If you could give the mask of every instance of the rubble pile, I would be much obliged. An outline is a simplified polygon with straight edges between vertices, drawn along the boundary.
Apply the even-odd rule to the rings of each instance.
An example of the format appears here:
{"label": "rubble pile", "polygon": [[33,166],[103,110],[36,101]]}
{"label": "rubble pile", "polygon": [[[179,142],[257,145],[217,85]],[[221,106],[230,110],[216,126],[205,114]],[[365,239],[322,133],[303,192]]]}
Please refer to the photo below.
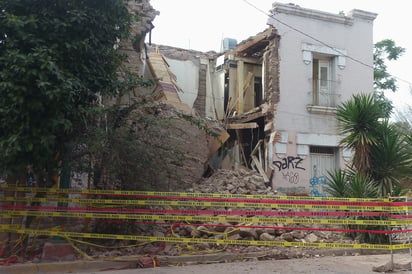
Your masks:
{"label": "rubble pile", "polygon": [[[305,230],[305,228],[311,228],[320,229],[315,225],[273,224],[269,225],[265,224],[254,224],[257,228],[251,228],[246,224],[237,224],[238,228],[232,227],[227,223],[216,227],[195,226],[179,227],[177,230],[180,236],[187,237],[220,238],[226,237],[231,240],[254,240],[299,242],[353,243],[351,239],[343,237],[341,232],[322,231],[317,231]],[[221,169],[208,178],[204,179],[193,187],[193,192],[214,193],[243,194],[274,195],[275,193],[270,186],[265,185],[263,177],[257,172],[253,170],[244,169],[228,170]],[[221,208],[217,210],[232,210],[229,208]],[[302,228],[302,230],[296,230],[292,228]],[[260,209],[251,209],[255,211]]]}
{"label": "rubble pile", "polygon": [[[139,226],[139,235],[162,237],[196,238],[211,239],[246,240],[252,240],[288,242],[296,242],[355,243],[351,239],[344,237],[339,233],[327,231],[304,231],[291,229],[291,224],[287,227],[282,224],[253,224],[262,227],[256,228],[252,228],[243,223],[236,224],[237,227],[230,223],[220,223],[219,226],[210,226],[193,223],[185,225],[164,225],[167,222],[159,220],[158,223],[163,225],[148,225]],[[94,248],[90,246],[84,251],[88,254],[92,254],[96,257],[112,257],[129,255],[148,254],[152,254],[160,256],[177,256],[207,254],[219,252],[236,252],[241,258],[241,254],[264,252],[264,258],[287,259],[328,255],[350,254],[354,251],[326,249],[291,247],[279,247],[223,245],[210,243],[190,244],[158,243],[148,243],[144,245],[140,244],[136,246],[125,245],[111,250]],[[283,227],[283,229],[275,229],[271,227]]]}
{"label": "rubble pile", "polygon": [[[159,220],[158,223],[163,225],[148,225],[140,226],[140,230],[141,235],[153,235],[159,237],[170,237],[216,239],[241,240],[254,240],[288,242],[302,242],[311,243],[315,242],[334,243],[355,243],[349,238],[344,236],[341,232],[337,232],[316,230],[307,230],[307,228],[313,228],[318,229],[322,226],[310,225],[304,225],[276,223],[272,224],[253,224],[254,227],[246,223],[220,223],[211,225],[207,224],[195,223],[184,225],[164,225],[168,221],[163,221]],[[247,169],[227,170],[217,170],[210,178],[204,178],[196,184],[193,185],[193,192],[214,193],[274,195],[271,187],[265,185],[264,180],[256,171]],[[228,249],[235,249],[242,252],[269,252],[273,258],[281,259],[307,257],[318,255],[323,251],[318,249],[300,248],[245,246],[236,246],[226,247]],[[216,244],[205,243],[199,244],[194,244],[184,247],[178,245],[167,243],[165,248],[159,251],[159,246],[152,244],[142,247],[140,251],[148,252],[158,250],[158,255],[178,256],[194,250],[198,252],[209,251],[219,251],[223,247]],[[233,210],[230,208],[213,208],[214,210]],[[247,210],[260,210],[258,209],[244,209]]]}
{"label": "rubble pile", "polygon": [[307,242],[311,243],[315,242],[336,243],[352,243],[352,240],[345,238],[339,233],[334,233],[330,231],[293,230],[296,229],[303,228],[307,228],[310,226],[294,225],[288,225],[280,223],[274,224],[254,224],[252,225],[258,228],[248,227],[251,224],[243,223],[234,224],[232,223],[219,223],[218,226],[206,226],[195,224],[184,226],[179,226],[173,229],[176,236],[183,237],[206,238],[236,240],[253,240],[289,242]]}
{"label": "rubble pile", "polygon": [[221,169],[216,171],[212,176],[208,178],[204,178],[199,182],[193,186],[193,192],[213,193],[234,194],[250,194],[269,195],[273,195],[274,193],[271,186],[267,186],[265,185],[263,177],[256,171],[243,168],[240,168],[235,170],[229,170]]}
{"label": "rubble pile", "polygon": [[[331,243],[355,243],[355,241],[340,232],[316,230],[323,227],[319,225],[292,224],[276,223],[271,224],[263,223],[220,223],[206,224],[198,223],[174,224],[164,220],[159,220],[154,224],[139,224],[135,234],[146,236],[192,238],[217,239],[240,240],[251,240],[312,243],[316,242]],[[263,252],[265,258],[286,259],[318,256],[334,254],[338,255],[347,254],[345,250],[339,250],[310,248],[247,246],[220,245],[211,243],[191,244],[157,243],[147,243],[147,244],[110,251],[93,249],[84,250],[87,254],[91,253],[98,257],[108,257],[119,256],[125,252],[129,254],[155,254],[161,256],[171,256],[192,255],[217,252],[238,252],[242,254]],[[193,192],[214,193],[274,195],[271,187],[265,185],[263,179],[256,171],[243,169],[235,170],[219,170],[208,178],[204,178],[193,186]],[[220,211],[229,210],[236,210],[229,208],[206,208]],[[198,208],[179,208],[183,209],[200,209]],[[243,209],[247,210],[262,210],[260,209]],[[307,228],[314,228],[314,231]]]}

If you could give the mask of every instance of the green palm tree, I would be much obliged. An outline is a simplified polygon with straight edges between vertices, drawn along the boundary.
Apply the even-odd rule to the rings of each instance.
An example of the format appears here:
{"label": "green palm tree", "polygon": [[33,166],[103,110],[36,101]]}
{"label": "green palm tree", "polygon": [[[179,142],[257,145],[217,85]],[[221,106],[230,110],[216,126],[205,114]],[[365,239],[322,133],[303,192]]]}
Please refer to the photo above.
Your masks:
{"label": "green palm tree", "polygon": [[325,186],[324,191],[333,197],[337,197],[341,198],[344,197],[348,197],[347,188],[347,186],[349,182],[349,176],[347,172],[343,170],[340,169],[332,171],[328,171],[327,181]]}
{"label": "green palm tree", "polygon": [[374,180],[370,177],[357,173],[353,170],[336,170],[332,172],[328,172],[327,182],[325,187],[325,191],[330,195],[336,197],[342,197],[365,198],[373,198],[377,196],[377,192]]}
{"label": "green palm tree", "polygon": [[341,141],[341,145],[354,150],[353,163],[354,168],[359,172],[366,175],[371,167],[371,158],[370,160],[371,147],[378,144],[378,134],[377,130],[380,123],[379,119],[383,118],[385,114],[381,101],[377,100],[374,95],[368,94],[356,94],[348,101],[337,107],[337,118],[339,122],[339,128],[341,133],[345,136]]}
{"label": "green palm tree", "polygon": [[370,173],[375,182],[375,184],[378,188],[378,193],[380,196],[393,195],[393,192],[396,186],[399,186],[400,179],[410,177],[412,176],[412,148],[409,136],[405,135],[397,126],[391,124],[387,121],[383,121],[379,128],[379,141],[378,145],[373,145],[371,149],[371,166]]}
{"label": "green palm tree", "polygon": [[377,191],[374,180],[369,176],[366,176],[359,173],[358,173],[351,175],[351,179],[349,184],[348,185],[348,189],[347,191],[349,195],[348,196],[356,198],[373,198],[377,196]]}
{"label": "green palm tree", "polygon": [[[366,198],[373,198],[377,196],[377,189],[374,182],[370,177],[362,175],[353,170],[337,170],[329,173],[327,183],[324,189],[329,194],[336,197],[343,197]],[[346,234],[363,242],[368,242],[381,243],[386,242],[388,238],[387,235],[376,235],[372,233],[364,232],[350,232]],[[378,217],[366,217],[356,216],[349,218],[362,220],[381,219]],[[361,225],[347,225],[346,229],[366,229]],[[371,230],[385,229],[380,227],[370,227]]]}
{"label": "green palm tree", "polygon": [[[345,136],[341,141],[341,145],[354,151],[351,168],[364,179],[369,178],[373,180],[377,196],[382,196],[392,195],[394,190],[399,184],[400,179],[412,177],[412,138],[406,134],[406,131],[390,123],[385,117],[385,108],[381,100],[379,100],[373,95],[362,94],[352,95],[352,98],[338,107],[337,112],[337,117],[341,134]],[[358,191],[365,187],[364,183],[359,182]],[[354,187],[355,181],[350,184]],[[356,191],[351,193],[354,196]]]}

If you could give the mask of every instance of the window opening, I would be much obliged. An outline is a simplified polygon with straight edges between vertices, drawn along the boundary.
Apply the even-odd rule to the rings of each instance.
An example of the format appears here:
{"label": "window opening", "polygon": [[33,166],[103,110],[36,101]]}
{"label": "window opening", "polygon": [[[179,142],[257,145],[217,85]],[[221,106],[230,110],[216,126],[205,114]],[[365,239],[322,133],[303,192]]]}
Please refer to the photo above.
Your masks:
{"label": "window opening", "polygon": [[254,77],[254,106],[256,107],[260,106],[263,102],[262,89],[262,78],[260,77]]}
{"label": "window opening", "polygon": [[333,89],[332,64],[332,59],[330,58],[319,59],[315,58],[313,61],[313,73],[312,77],[313,81],[313,105],[317,105],[322,106],[331,107],[335,106],[335,97]]}

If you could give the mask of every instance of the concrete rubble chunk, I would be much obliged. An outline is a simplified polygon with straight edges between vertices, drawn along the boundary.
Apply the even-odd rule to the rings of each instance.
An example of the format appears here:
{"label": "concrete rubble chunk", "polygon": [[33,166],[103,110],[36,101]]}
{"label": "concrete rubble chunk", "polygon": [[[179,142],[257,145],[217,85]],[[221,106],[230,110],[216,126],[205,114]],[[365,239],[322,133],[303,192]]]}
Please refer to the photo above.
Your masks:
{"label": "concrete rubble chunk", "polygon": [[312,234],[308,234],[305,238],[306,241],[310,243],[317,242],[319,241],[318,235],[317,237],[314,233],[310,233]]}
{"label": "concrete rubble chunk", "polygon": [[305,233],[303,231],[299,230],[295,230],[291,232],[292,236],[297,239],[301,239],[305,237]]}
{"label": "concrete rubble chunk", "polygon": [[271,235],[267,233],[262,233],[259,237],[260,240],[265,241],[271,241],[275,240],[275,236]]}
{"label": "concrete rubble chunk", "polygon": [[249,238],[249,237],[254,239],[258,239],[258,236],[255,229],[253,228],[246,228],[242,227],[241,229],[240,227],[239,233],[242,238]]}
{"label": "concrete rubble chunk", "polygon": [[292,233],[288,232],[283,234],[282,233],[281,237],[284,241],[293,242],[295,238],[293,237]]}

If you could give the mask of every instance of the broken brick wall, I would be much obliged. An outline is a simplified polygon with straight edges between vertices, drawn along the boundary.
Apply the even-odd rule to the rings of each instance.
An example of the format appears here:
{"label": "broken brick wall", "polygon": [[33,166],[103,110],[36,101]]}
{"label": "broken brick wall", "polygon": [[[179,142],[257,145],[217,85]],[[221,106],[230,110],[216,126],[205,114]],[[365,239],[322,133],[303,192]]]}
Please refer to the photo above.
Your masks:
{"label": "broken brick wall", "polygon": [[280,93],[279,76],[280,72],[279,65],[280,62],[279,57],[279,50],[280,36],[276,34],[270,41],[266,51],[263,56],[265,65],[264,74],[265,101],[269,107],[270,111],[267,111],[265,117],[265,123],[264,130],[265,134],[264,147],[266,148],[264,152],[265,156],[265,170],[270,178],[273,174],[272,164],[273,160],[273,147],[278,138],[276,134],[276,116],[277,108],[280,98]]}
{"label": "broken brick wall", "polygon": [[217,53],[213,51],[207,52],[202,52],[162,45],[151,46],[150,50],[153,50],[154,47],[158,49],[160,53],[164,56],[169,65],[170,70],[176,77],[177,83],[181,89],[181,90],[178,94],[182,102],[185,103],[195,110],[201,117],[208,117],[214,119],[216,119],[220,109],[224,108],[218,105],[220,101],[216,93],[215,78],[215,74],[214,76]]}
{"label": "broken brick wall", "polygon": [[196,99],[193,105],[193,108],[198,112],[201,117],[205,117],[206,115],[206,100],[207,92],[206,88],[207,72],[207,65],[203,64],[200,64],[199,71],[199,76],[198,91]]}
{"label": "broken brick wall", "polygon": [[[127,73],[130,73],[134,76],[150,80],[151,76],[146,63],[147,56],[145,42],[146,37],[154,27],[152,23],[155,18],[160,13],[154,9],[150,3],[150,0],[141,0],[137,1],[133,0],[125,0],[129,12],[132,18],[130,33],[129,38],[120,40],[117,49],[125,58],[122,64],[122,69],[118,72],[118,76],[123,79],[127,80]],[[104,98],[104,102],[107,104],[123,104],[127,105],[132,103],[135,98],[142,94],[150,94],[153,88],[154,87],[141,87],[135,88],[132,92],[120,95],[114,98]]]}

